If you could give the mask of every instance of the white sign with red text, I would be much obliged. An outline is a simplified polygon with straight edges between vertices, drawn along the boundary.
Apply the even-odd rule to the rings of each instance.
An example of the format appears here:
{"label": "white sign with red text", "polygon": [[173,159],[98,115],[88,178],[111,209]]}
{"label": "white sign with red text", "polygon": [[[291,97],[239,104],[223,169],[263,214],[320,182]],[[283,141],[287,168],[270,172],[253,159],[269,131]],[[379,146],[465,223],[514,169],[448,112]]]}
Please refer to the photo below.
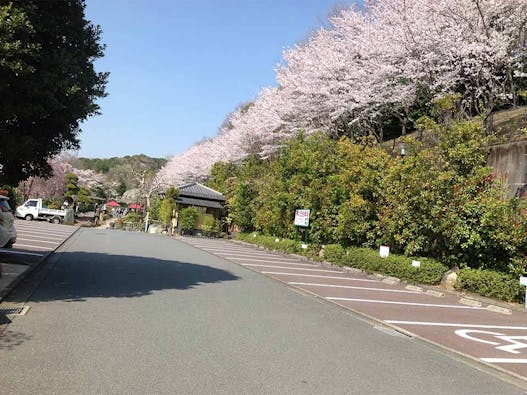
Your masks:
{"label": "white sign with red text", "polygon": [[308,227],[309,225],[310,211],[309,209],[296,209],[295,214],[294,225],[297,226],[304,227]]}

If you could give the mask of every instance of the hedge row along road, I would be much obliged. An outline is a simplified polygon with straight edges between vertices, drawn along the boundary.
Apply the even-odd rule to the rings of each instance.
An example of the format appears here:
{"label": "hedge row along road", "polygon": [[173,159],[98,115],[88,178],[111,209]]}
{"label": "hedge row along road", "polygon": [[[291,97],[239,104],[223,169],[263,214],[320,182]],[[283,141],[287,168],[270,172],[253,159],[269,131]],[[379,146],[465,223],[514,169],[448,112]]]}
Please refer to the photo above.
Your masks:
{"label": "hedge row along road", "polygon": [[403,284],[389,278],[381,279],[361,273],[350,273],[308,262],[295,257],[272,252],[244,244],[226,241],[184,238],[186,242],[194,246],[275,279],[279,281],[379,321],[390,327],[394,327],[411,336],[417,336],[461,354],[481,363],[495,367],[501,371],[506,371],[527,380],[527,313],[497,308],[453,295]]}

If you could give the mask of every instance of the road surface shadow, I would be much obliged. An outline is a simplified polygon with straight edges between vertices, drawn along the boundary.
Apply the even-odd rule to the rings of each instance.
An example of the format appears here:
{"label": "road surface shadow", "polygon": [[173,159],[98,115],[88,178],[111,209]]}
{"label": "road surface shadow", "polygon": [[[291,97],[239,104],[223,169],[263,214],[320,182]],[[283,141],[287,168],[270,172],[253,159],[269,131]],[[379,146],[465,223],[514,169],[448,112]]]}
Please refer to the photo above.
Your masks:
{"label": "road surface shadow", "polygon": [[24,333],[7,329],[0,334],[0,350],[11,350],[20,345],[30,340],[31,336],[24,334]]}
{"label": "road surface shadow", "polygon": [[[22,302],[18,296],[23,295],[29,296],[26,288],[31,288],[29,301],[38,302],[58,300],[74,302],[80,302],[90,298],[129,298],[140,297],[151,294],[155,291],[168,290],[184,290],[210,284],[238,280],[238,277],[227,271],[206,265],[145,257],[82,252],[62,252],[55,255],[38,270],[36,274],[30,275],[7,299],[14,302]],[[42,276],[43,271],[47,272]]]}

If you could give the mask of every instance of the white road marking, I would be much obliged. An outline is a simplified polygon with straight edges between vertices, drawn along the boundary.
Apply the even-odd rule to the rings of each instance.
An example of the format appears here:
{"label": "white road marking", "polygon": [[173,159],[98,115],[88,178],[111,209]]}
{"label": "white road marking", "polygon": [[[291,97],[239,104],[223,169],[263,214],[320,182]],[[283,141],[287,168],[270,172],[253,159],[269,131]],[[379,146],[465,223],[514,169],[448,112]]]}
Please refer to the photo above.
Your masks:
{"label": "white road marking", "polygon": [[66,239],[72,235],[72,233],[64,234],[66,235],[55,235],[53,234],[51,235],[47,233],[43,232],[27,232],[23,230],[21,230],[17,228],[17,232],[19,236],[36,237],[40,237],[45,238],[51,240],[62,240]]}
{"label": "white road marking", "polygon": [[[317,272],[338,273],[340,272],[338,272],[330,270],[316,269],[306,268],[298,267],[300,268],[294,267],[288,267],[271,265],[255,264],[240,264],[243,266],[268,267],[266,268],[278,268],[292,270],[300,270]],[[294,273],[289,273],[292,274],[296,274]],[[301,265],[303,264],[298,264]]]}
{"label": "white road marking", "polygon": [[527,330],[527,326],[511,326],[489,325],[476,324],[462,323],[442,323],[430,322],[410,321],[388,320],[383,321],[392,324],[426,326],[454,327],[466,327],[488,329],[504,329],[523,330]]}
{"label": "white road marking", "polygon": [[238,252],[227,250],[219,250],[205,249],[206,251],[216,253],[219,255],[231,255],[255,257],[259,257],[259,256],[279,259],[293,261],[298,261],[298,259],[293,258],[283,257],[267,253],[262,253],[242,252]]}
{"label": "white road marking", "polygon": [[67,235],[73,233],[71,230],[65,231],[49,231],[48,229],[28,228],[24,228],[15,225],[16,228],[20,231],[26,233],[32,233],[45,234],[51,236],[60,236]]}
{"label": "white road marking", "polygon": [[[466,339],[482,343],[496,346],[495,349],[515,354],[519,354],[518,348],[519,349],[527,348],[527,344],[519,340],[527,341],[527,336],[508,336],[504,334],[500,333],[480,330],[470,329],[460,329],[455,331],[455,334]],[[509,344],[503,344],[500,342],[486,340],[480,339],[471,335],[472,334],[478,334],[491,335],[495,338],[507,343]]]}
{"label": "white road marking", "polygon": [[61,243],[41,240],[35,238],[29,239],[28,239],[17,237],[17,240],[27,241],[32,242],[41,243],[57,245]]}
{"label": "white road marking", "polygon": [[281,259],[266,259],[260,258],[256,259],[239,257],[231,256],[223,256],[223,258],[228,259],[236,259],[240,261],[259,262],[266,263],[282,263],[285,265],[299,265],[306,266],[319,267],[318,265],[314,265],[310,263],[305,263],[296,261],[296,263],[289,261],[285,261]]}
{"label": "white road marking", "polygon": [[25,255],[40,256],[44,256],[44,254],[34,253],[25,252],[21,251],[11,250],[6,250],[0,249],[0,253],[16,254]]}
{"label": "white road marking", "polygon": [[16,243],[13,245],[17,248],[22,247],[36,248],[38,249],[49,250],[53,250],[53,248],[48,247],[44,247],[40,246],[30,245]]}
{"label": "white road marking", "polygon": [[17,230],[17,232],[21,234],[36,235],[40,235],[48,237],[53,237],[62,238],[67,237],[73,233],[59,233],[49,232],[45,230],[31,230],[19,229],[21,228],[15,226]]}
{"label": "white road marking", "polygon": [[525,364],[527,363],[527,359],[501,358],[480,358],[481,361],[492,363],[508,363]]}
{"label": "white road marking", "polygon": [[17,229],[17,231],[18,235],[42,238],[50,240],[63,240],[64,238],[65,237],[53,236],[43,236],[42,233],[32,232],[34,233],[24,232]]}
{"label": "white road marking", "polygon": [[[311,264],[308,264],[300,262],[291,262],[280,260],[257,259],[245,258],[241,257],[223,256],[223,258],[228,259],[242,261],[246,261],[263,263],[280,264],[288,266],[292,266],[295,265],[305,267],[318,268],[319,266]],[[257,264],[243,264],[246,265],[261,266],[263,265]],[[290,268],[294,269],[294,267]],[[336,271],[331,271],[334,272]]]}
{"label": "white road marking", "polygon": [[352,298],[330,297],[325,298],[329,300],[342,301],[349,301],[370,303],[387,304],[407,305],[411,306],[434,307],[447,308],[462,309],[481,310],[485,310],[485,308],[481,307],[462,306],[454,305],[433,304],[423,303],[399,302],[379,300]]}
{"label": "white road marking", "polygon": [[404,293],[417,294],[421,294],[420,292],[404,290],[399,290],[380,288],[366,287],[350,286],[342,285],[324,284],[314,283],[294,282],[288,282],[288,284],[293,285],[316,286],[320,287],[341,288],[349,289],[364,290],[369,290],[383,292]]}
{"label": "white road marking", "polygon": [[263,274],[286,275],[302,277],[313,277],[315,278],[334,279],[364,282],[374,282],[378,283],[379,281],[371,279],[360,279],[348,277],[327,276],[321,275],[301,274],[297,273],[277,272],[265,271],[260,272]]}

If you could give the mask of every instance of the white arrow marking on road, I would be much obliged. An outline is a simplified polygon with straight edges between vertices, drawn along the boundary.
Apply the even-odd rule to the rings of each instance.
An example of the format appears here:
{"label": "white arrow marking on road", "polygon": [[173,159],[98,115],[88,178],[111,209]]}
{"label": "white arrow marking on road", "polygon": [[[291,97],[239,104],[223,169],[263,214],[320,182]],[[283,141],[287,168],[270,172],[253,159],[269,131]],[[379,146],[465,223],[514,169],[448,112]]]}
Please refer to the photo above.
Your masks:
{"label": "white arrow marking on road", "polygon": [[520,352],[515,350],[526,348],[527,348],[527,344],[516,340],[523,340],[527,341],[527,336],[496,336],[499,338],[505,341],[512,343],[512,344],[495,347],[498,349],[515,354],[519,354]]}

